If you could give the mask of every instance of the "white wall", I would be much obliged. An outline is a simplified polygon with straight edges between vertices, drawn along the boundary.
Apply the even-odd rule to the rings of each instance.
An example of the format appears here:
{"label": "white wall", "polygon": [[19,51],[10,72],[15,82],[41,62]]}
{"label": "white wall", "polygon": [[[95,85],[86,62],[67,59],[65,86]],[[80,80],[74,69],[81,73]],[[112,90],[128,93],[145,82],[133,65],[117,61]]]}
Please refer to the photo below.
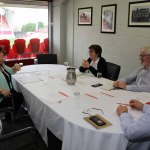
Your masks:
{"label": "white wall", "polygon": [[66,5],[62,4],[64,2],[61,0],[56,0],[54,4],[53,5],[53,53],[57,54],[58,59],[58,63],[62,64],[64,61],[66,53]]}
{"label": "white wall", "polygon": [[66,19],[67,17],[66,22],[66,32],[67,30],[66,37],[66,54],[65,61],[68,61],[69,63],[69,65],[73,65],[74,55],[73,57],[74,45],[74,0],[69,0],[67,4],[66,15]]}
{"label": "white wall", "polygon": [[[69,0],[66,6],[66,19],[67,17],[66,24],[67,22],[66,29],[66,61],[75,66],[79,67],[83,58],[86,59],[88,56],[88,47],[92,44],[96,43],[101,45],[103,50],[102,56],[108,61],[121,65],[120,77],[124,76],[136,69],[139,64],[138,58],[139,50],[141,47],[150,45],[150,28],[146,28],[128,27],[128,3],[132,1],[130,0],[75,0]],[[101,5],[107,5],[110,4],[117,4],[117,11],[116,34],[100,33],[100,23],[101,9]],[[93,7],[93,22],[92,26],[78,26],[78,9],[83,7]],[[138,0],[131,0],[136,1]]]}

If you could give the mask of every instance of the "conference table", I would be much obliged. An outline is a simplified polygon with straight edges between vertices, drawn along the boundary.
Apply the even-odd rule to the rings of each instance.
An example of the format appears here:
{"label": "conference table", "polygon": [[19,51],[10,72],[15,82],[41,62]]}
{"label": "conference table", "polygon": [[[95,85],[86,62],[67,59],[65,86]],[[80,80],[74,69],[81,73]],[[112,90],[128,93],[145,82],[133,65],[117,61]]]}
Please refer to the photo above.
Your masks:
{"label": "conference table", "polygon": [[[104,78],[97,78],[92,75],[88,73],[81,73],[76,69],[77,80],[75,85],[71,85],[67,84],[66,80],[67,70],[66,66],[62,65],[57,65],[46,64],[42,65],[37,65],[23,66],[20,71],[13,76],[13,83],[15,86],[16,90],[20,91],[23,93],[26,103],[26,104],[29,109],[29,113],[34,123],[45,142],[47,142],[47,129],[49,129],[56,137],[62,141],[62,150],[125,150],[128,144],[128,140],[124,135],[123,131],[120,125],[120,120],[115,111],[117,106],[121,103],[128,103],[130,99],[134,98],[139,99],[145,103],[150,98],[150,94],[142,92],[141,93],[131,92],[129,91],[112,89],[112,81]],[[82,118],[87,117],[90,115],[98,114],[110,122],[112,125],[104,128],[98,129],[94,128],[94,127]],[[131,113],[136,121],[143,113],[129,108],[129,113]],[[90,85],[100,83],[104,85],[95,88]],[[78,96],[75,94],[78,93]]]}

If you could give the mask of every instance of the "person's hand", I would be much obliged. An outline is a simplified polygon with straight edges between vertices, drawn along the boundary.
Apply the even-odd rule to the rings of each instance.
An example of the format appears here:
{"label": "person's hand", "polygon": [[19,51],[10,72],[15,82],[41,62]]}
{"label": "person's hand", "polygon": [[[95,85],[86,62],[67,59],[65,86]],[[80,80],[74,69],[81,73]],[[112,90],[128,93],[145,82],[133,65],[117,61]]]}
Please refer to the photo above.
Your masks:
{"label": "person's hand", "polygon": [[128,112],[128,110],[127,106],[125,106],[119,105],[116,110],[116,111],[119,117],[121,114],[121,113]]}
{"label": "person's hand", "polygon": [[83,60],[82,63],[82,67],[85,68],[86,60]]}
{"label": "person's hand", "polygon": [[20,65],[16,63],[12,68],[14,72],[16,72],[20,70]]}
{"label": "person's hand", "polygon": [[122,81],[114,81],[113,86],[113,87],[117,88],[126,89],[126,83]]}
{"label": "person's hand", "polygon": [[113,83],[113,87],[118,88],[118,82],[120,81],[114,81]]}
{"label": "person's hand", "polygon": [[3,96],[8,97],[11,95],[10,91],[9,91],[5,89],[1,89],[0,92]]}
{"label": "person's hand", "polygon": [[126,83],[122,81],[119,81],[118,84],[118,88],[125,89],[126,89]]}
{"label": "person's hand", "polygon": [[87,60],[83,60],[82,65],[83,68],[89,68],[89,66],[90,66],[88,61]]}
{"label": "person's hand", "polygon": [[130,106],[135,109],[139,110],[143,110],[143,108],[144,104],[143,104],[137,100],[133,99],[131,99],[129,103]]}

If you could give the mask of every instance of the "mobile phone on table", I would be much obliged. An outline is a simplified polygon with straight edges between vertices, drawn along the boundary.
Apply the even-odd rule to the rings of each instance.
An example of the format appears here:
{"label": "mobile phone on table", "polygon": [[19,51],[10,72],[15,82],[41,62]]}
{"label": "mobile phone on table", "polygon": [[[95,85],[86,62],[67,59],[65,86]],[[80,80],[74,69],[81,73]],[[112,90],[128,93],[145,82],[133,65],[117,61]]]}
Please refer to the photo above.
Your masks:
{"label": "mobile phone on table", "polygon": [[91,85],[92,87],[96,87],[103,86],[103,84],[99,83]]}
{"label": "mobile phone on table", "polygon": [[101,126],[106,125],[106,122],[105,122],[98,117],[96,116],[91,116],[89,119],[98,126]]}

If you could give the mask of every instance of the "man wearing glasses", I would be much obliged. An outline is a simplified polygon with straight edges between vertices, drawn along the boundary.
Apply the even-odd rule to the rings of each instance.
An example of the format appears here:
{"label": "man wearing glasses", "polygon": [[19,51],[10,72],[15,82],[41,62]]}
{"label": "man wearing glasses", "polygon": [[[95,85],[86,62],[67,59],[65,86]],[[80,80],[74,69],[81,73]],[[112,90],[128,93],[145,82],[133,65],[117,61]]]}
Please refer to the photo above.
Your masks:
{"label": "man wearing glasses", "polygon": [[119,88],[124,89],[129,91],[142,92],[150,92],[150,47],[145,47],[140,50],[140,54],[139,56],[142,66],[132,73],[126,77],[114,82],[113,85],[115,88]]}

